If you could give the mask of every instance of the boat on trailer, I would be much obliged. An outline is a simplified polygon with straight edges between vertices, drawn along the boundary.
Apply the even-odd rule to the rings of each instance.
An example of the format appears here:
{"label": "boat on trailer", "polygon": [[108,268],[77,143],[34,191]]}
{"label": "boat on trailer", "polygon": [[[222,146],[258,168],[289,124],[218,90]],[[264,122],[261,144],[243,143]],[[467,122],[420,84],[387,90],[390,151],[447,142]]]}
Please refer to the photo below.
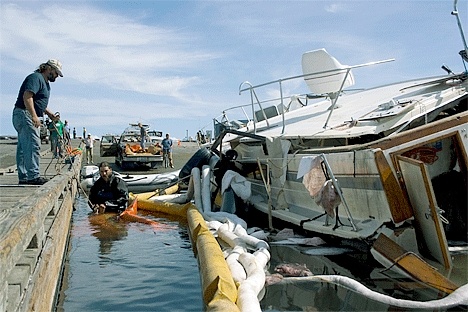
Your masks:
{"label": "boat on trailer", "polygon": [[[425,261],[437,267],[441,273],[453,280],[439,280],[440,290],[450,292],[466,282],[466,272],[457,280],[449,249],[451,244],[468,250],[467,224],[467,207],[468,121],[467,104],[468,98],[467,43],[460,53],[466,71],[456,74],[445,67],[446,75],[402,81],[359,91],[348,90],[354,83],[354,71],[366,66],[384,66],[387,60],[352,66],[343,65],[324,49],[304,53],[302,59],[303,74],[256,85],[244,81],[239,88],[239,93],[249,93],[251,116],[241,106],[245,121],[235,121],[227,115],[230,109],[224,111],[221,120],[215,119],[215,129],[223,129],[210,149],[221,157],[229,149],[236,151],[235,165],[251,184],[249,207],[263,213],[271,230],[276,219],[283,221],[307,231],[344,239],[360,240],[369,246],[375,259],[387,267],[394,266],[420,280],[424,278]],[[286,95],[283,86],[285,82],[299,79],[305,81],[310,90],[308,94]],[[280,95],[277,99],[259,99],[260,89],[276,86]],[[248,218],[248,213],[237,206],[237,212]],[[413,268],[416,262],[421,270]]]}

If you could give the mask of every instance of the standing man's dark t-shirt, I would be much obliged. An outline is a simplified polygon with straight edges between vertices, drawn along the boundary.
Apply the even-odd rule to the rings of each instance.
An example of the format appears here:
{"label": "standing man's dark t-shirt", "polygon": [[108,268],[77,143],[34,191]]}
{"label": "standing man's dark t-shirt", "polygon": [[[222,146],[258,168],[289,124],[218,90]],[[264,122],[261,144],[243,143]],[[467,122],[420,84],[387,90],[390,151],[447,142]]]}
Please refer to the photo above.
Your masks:
{"label": "standing man's dark t-shirt", "polygon": [[42,74],[38,72],[34,72],[26,77],[21,86],[19,92],[17,100],[14,106],[22,109],[26,109],[23,98],[23,94],[27,91],[34,93],[33,100],[34,104],[34,108],[38,117],[42,117],[44,112],[47,107],[50,94],[50,86],[48,82],[46,82]]}

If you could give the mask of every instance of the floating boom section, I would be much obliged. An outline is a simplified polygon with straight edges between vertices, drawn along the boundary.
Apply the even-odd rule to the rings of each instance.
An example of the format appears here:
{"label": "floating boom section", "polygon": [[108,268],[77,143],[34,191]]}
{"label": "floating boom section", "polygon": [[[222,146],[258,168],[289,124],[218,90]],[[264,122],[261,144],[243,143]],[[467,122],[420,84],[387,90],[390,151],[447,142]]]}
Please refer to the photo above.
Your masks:
{"label": "floating boom section", "polygon": [[198,260],[200,271],[203,298],[207,311],[240,311],[236,304],[237,296],[237,289],[220,247],[216,239],[209,230],[203,217],[198,208],[191,204],[187,211],[187,219],[190,231],[190,237],[194,248],[194,252]]}
{"label": "floating boom section", "polygon": [[343,65],[330,55],[328,53],[325,49],[312,50],[314,51],[305,52],[302,56],[302,69],[305,76],[304,79],[313,94],[333,94],[347,87],[354,85],[354,78],[352,72],[347,73],[349,66]]}
{"label": "floating boom section", "polygon": [[131,204],[126,208],[126,210],[119,214],[119,218],[126,221],[130,222],[134,222],[146,224],[150,225],[155,230],[167,229],[168,227],[165,225],[161,224],[158,222],[144,217],[137,214],[138,206],[138,201],[136,197]]}

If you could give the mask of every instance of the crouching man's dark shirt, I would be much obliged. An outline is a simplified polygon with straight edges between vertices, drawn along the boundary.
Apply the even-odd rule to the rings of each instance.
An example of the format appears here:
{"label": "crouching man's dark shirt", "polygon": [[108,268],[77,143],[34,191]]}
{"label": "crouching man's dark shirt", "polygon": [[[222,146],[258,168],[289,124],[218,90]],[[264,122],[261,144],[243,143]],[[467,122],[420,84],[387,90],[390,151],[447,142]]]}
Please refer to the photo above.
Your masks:
{"label": "crouching man's dark shirt", "polygon": [[129,197],[128,192],[128,188],[125,181],[118,177],[112,174],[108,182],[106,182],[101,176],[94,184],[90,190],[89,199],[92,204],[106,204],[106,210],[125,210],[128,202]]}

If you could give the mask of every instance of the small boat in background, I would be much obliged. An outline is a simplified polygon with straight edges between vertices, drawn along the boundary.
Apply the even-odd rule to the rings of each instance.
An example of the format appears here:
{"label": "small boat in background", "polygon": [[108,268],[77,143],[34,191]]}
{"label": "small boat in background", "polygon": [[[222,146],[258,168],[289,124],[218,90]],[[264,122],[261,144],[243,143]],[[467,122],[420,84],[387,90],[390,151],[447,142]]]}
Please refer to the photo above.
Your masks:
{"label": "small boat in background", "polygon": [[[176,183],[179,179],[179,175],[180,169],[172,172],[157,174],[145,174],[139,175],[122,174],[114,170],[114,174],[124,180],[127,184],[129,192],[138,193],[149,192],[158,189],[163,189],[167,187],[171,184]],[[90,188],[99,177],[99,167],[92,165],[86,165],[81,170],[81,187],[84,191],[89,192]]]}

